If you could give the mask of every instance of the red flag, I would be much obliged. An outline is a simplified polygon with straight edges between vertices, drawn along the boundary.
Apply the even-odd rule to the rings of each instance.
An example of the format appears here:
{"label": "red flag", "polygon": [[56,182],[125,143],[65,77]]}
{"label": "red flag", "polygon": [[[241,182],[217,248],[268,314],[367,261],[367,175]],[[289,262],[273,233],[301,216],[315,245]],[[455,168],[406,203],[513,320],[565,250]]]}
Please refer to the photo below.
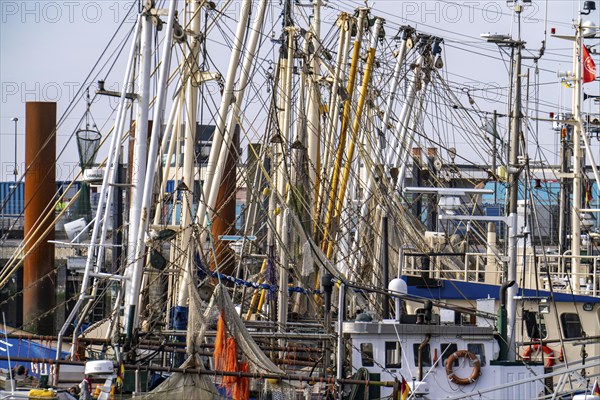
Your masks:
{"label": "red flag", "polygon": [[586,45],[582,46],[583,50],[583,83],[586,83],[594,81],[596,77],[596,69],[595,64],[587,49]]}
{"label": "red flag", "polygon": [[403,376],[402,377],[401,388],[400,390],[401,400],[407,400],[411,391],[409,386],[407,382]]}
{"label": "red flag", "polygon": [[600,387],[598,383],[598,382],[597,378],[592,389],[592,395],[595,396],[600,396]]}

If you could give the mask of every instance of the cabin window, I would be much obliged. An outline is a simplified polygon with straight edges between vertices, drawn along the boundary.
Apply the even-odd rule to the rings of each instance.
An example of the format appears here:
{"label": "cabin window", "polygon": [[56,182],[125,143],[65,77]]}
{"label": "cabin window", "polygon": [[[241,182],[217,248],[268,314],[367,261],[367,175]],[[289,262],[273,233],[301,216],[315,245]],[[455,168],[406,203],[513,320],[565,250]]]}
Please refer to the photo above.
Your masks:
{"label": "cabin window", "polygon": [[401,368],[401,348],[399,342],[385,342],[385,368]]}
{"label": "cabin window", "polygon": [[[425,345],[422,351],[422,365],[425,367],[431,367],[431,360],[430,345],[428,344],[426,345]],[[418,366],[419,347],[420,345],[419,343],[415,343],[414,345],[413,343],[414,362],[415,366]]]}
{"label": "cabin window", "polygon": [[[467,345],[467,350],[472,353],[476,355],[478,357],[481,366],[485,366],[486,364],[485,353],[485,349],[483,344],[481,343],[470,343],[468,344]],[[472,361],[471,361],[469,359],[469,363],[472,368]]]}
{"label": "cabin window", "polygon": [[[441,346],[441,350],[442,366],[446,366],[446,361],[452,354],[458,350],[457,344],[455,343],[442,343]],[[454,361],[453,366],[458,368],[459,364],[458,359]]]}
{"label": "cabin window", "polygon": [[580,319],[578,314],[572,313],[562,313],[560,319],[561,317],[562,330],[563,328],[563,334],[565,338],[577,338],[583,336],[583,331]]}
{"label": "cabin window", "polygon": [[361,343],[360,346],[362,365],[362,366],[366,367],[370,367],[374,366],[373,344],[371,343]]}
{"label": "cabin window", "polygon": [[542,315],[538,312],[528,311],[526,309],[523,313],[523,319],[528,335],[530,339],[543,339],[547,337],[547,331],[544,319]]}

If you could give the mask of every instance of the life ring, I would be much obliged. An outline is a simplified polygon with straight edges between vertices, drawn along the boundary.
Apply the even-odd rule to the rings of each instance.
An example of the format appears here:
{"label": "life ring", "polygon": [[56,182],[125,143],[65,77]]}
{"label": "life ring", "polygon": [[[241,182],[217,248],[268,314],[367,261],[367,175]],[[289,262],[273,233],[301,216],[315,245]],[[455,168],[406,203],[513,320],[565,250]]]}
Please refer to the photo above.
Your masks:
{"label": "life ring", "polygon": [[[480,374],[481,365],[479,360],[475,354],[466,350],[458,350],[448,357],[445,366],[446,372],[449,380],[454,383],[460,385],[465,386],[475,382],[479,378]],[[456,376],[453,371],[453,365],[455,361],[460,358],[468,358],[473,364],[473,370],[471,374],[468,378],[461,378]]]}
{"label": "life ring", "polygon": [[555,363],[555,358],[553,350],[548,347],[549,346],[537,344],[533,344],[533,345],[526,347],[522,357],[526,361],[530,361],[532,353],[537,353],[541,350],[547,356],[546,358],[545,367],[552,367]]}

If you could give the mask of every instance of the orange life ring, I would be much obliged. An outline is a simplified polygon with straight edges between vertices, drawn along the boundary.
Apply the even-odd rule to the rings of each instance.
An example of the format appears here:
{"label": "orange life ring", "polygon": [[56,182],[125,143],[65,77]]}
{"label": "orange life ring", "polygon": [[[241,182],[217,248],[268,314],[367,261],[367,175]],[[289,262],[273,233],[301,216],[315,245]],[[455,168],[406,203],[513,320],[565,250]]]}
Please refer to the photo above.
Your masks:
{"label": "orange life ring", "polygon": [[553,350],[545,345],[536,344],[526,347],[522,357],[526,361],[530,361],[532,354],[537,353],[541,350],[547,356],[546,358],[545,367],[552,367],[555,363],[555,358]]}
{"label": "orange life ring", "polygon": [[[479,360],[475,354],[466,350],[458,350],[448,357],[445,366],[446,372],[449,380],[454,383],[460,385],[465,386],[475,382],[480,375],[480,371],[481,365]],[[455,375],[453,371],[453,363],[459,358],[468,358],[473,364],[473,370],[471,374],[468,378],[460,378]]]}

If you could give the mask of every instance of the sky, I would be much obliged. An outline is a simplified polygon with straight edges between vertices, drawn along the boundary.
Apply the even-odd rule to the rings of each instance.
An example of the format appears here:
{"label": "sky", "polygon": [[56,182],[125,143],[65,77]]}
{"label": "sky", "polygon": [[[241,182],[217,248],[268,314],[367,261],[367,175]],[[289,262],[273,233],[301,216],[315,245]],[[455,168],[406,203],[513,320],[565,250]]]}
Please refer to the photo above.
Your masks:
{"label": "sky", "polygon": [[[105,78],[107,89],[118,90],[123,77],[125,58],[129,47],[117,58],[117,45],[112,45],[102,60],[99,74],[88,78],[89,73],[117,28],[123,21],[123,27],[117,34],[117,43],[122,41],[134,23],[135,15],[126,16],[132,5],[137,9],[137,2],[115,0],[89,1],[23,1],[1,0],[0,5],[0,181],[13,181],[15,139],[15,123],[10,119],[17,116],[17,162],[19,174],[24,170],[25,101],[57,101],[59,118],[81,94],[80,90],[94,84],[98,78]],[[507,56],[500,53],[496,45],[485,42],[479,35],[485,32],[517,35],[517,24],[511,10],[512,4],[504,1],[380,1],[368,2],[373,8],[373,14],[386,19],[385,31],[390,36],[401,25],[411,25],[420,31],[444,37],[444,71],[448,80],[463,88],[459,93],[463,102],[471,95],[481,110],[505,112],[509,65]],[[546,2],[534,0],[522,13],[522,37],[527,43],[525,56],[536,54],[544,37],[546,11],[548,31],[546,53],[540,62],[540,116],[547,117],[550,112],[559,112],[561,106],[570,108],[570,90],[561,86],[556,75],[557,70],[571,70],[572,52],[570,42],[550,37],[550,28],[555,28],[558,34],[572,35],[572,20],[576,17],[578,2],[572,1],[550,0]],[[80,101],[59,129],[57,139],[57,179],[68,179],[78,172],[76,147],[73,141],[61,151],[80,123],[86,105]],[[114,118],[115,101],[104,98],[97,101],[92,108],[92,115],[102,133],[107,132]],[[323,32],[327,32],[340,10],[351,11],[365,3],[356,1],[329,1],[323,12]],[[542,145],[549,161],[554,164],[558,138],[546,121],[539,124],[537,141]],[[227,37],[231,29],[227,30],[210,45],[209,54],[213,63],[224,71],[228,60]],[[237,19],[240,1],[233,1],[234,6],[224,14],[230,22]],[[273,24],[280,12],[279,1],[275,1],[266,19]],[[600,95],[600,82],[585,84],[585,92]],[[583,18],[600,26],[600,10]],[[598,106],[589,101],[584,106],[584,111],[598,112]],[[309,7],[299,7],[298,18],[309,11]],[[532,64],[531,60],[525,60],[524,74]],[[216,0],[217,10],[226,2]],[[273,54],[263,49],[263,56],[268,57]],[[597,141],[595,139],[595,153],[599,159]],[[310,5],[309,0],[302,0],[300,4]],[[598,40],[587,43],[597,47]],[[600,65],[600,59],[595,54],[596,64]],[[532,114],[535,105],[530,104]],[[114,68],[108,72],[114,61]]]}

